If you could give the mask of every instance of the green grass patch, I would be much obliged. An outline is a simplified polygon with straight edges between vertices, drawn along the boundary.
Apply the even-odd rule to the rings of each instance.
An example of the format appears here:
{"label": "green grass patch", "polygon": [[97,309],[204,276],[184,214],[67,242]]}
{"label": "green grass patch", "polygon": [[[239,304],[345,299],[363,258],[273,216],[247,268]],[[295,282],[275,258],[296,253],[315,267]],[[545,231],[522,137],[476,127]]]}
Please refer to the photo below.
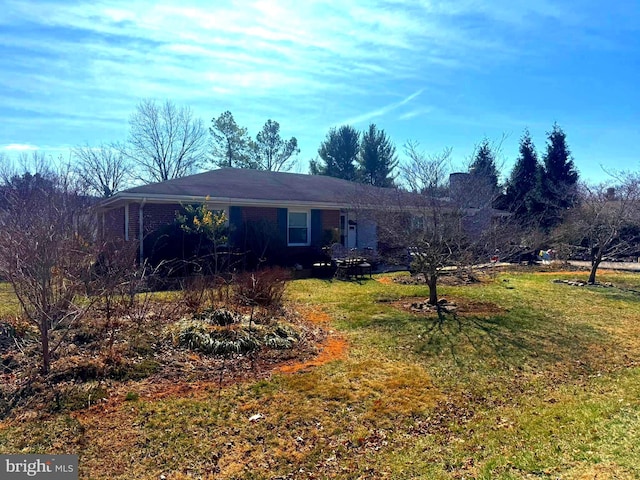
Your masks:
{"label": "green grass patch", "polygon": [[603,273],[598,280],[615,284],[612,288],[576,287],[552,282],[554,278],[586,278],[583,274],[503,273],[481,284],[440,288],[441,295],[460,307],[456,313],[442,314],[418,312],[403,307],[405,301],[427,295],[427,286],[398,284],[367,279],[360,282],[301,280],[288,284],[288,301],[327,311],[333,320],[330,327],[348,340],[349,350],[344,358],[291,375],[278,374],[252,382],[224,386],[210,385],[198,394],[148,398],[135,384],[127,391],[136,393],[104,415],[85,413],[52,415],[44,419],[12,421],[0,428],[0,452],[79,453],[82,478],[179,478],[265,479],[272,478],[509,479],[532,478],[639,478],[640,474],[640,306],[636,289],[640,289],[640,275]]}

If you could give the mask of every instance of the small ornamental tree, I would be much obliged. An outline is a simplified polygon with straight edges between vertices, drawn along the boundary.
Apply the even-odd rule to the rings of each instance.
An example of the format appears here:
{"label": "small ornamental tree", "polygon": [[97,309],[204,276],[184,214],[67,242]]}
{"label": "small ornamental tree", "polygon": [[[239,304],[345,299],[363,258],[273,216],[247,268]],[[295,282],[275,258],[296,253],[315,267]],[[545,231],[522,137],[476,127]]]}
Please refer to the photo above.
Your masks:
{"label": "small ornamental tree", "polygon": [[197,240],[195,249],[191,253],[194,257],[201,258],[210,258],[213,262],[213,273],[217,274],[219,270],[219,255],[221,246],[227,244],[229,231],[227,217],[223,210],[218,212],[210,210],[206,203],[198,205],[188,205],[184,207],[184,213],[176,215],[176,223],[182,231],[188,235],[196,238]]}
{"label": "small ornamental tree", "polygon": [[376,207],[374,212],[377,222],[379,239],[390,251],[404,256],[413,271],[424,275],[429,291],[429,304],[438,305],[437,283],[442,267],[454,264],[460,259],[465,241],[459,209],[442,198],[442,192],[445,190],[450,149],[444,150],[442,154],[430,156],[419,150],[415,144],[411,143],[404,149],[410,160],[400,167],[400,176],[411,192],[397,190],[395,194],[381,193],[385,198],[371,198],[367,201]]}
{"label": "small ornamental tree", "polygon": [[572,249],[586,251],[591,263],[591,268],[588,283],[595,283],[598,268],[605,257],[636,254],[640,244],[640,214],[638,208],[640,201],[640,179],[635,175],[626,174],[620,177],[615,187],[604,184],[593,186],[582,185],[578,191],[578,204],[566,213],[563,224],[556,229],[555,234],[558,240],[573,247]]}

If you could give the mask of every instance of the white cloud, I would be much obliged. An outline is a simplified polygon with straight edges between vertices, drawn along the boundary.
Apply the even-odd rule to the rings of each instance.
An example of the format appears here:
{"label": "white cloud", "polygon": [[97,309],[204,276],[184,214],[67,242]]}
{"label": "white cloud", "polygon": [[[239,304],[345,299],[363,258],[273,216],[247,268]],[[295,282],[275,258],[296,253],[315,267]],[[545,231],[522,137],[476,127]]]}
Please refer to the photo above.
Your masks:
{"label": "white cloud", "polygon": [[12,151],[16,151],[20,152],[25,151],[36,151],[40,149],[37,146],[25,144],[10,144],[2,147],[3,150]]}
{"label": "white cloud", "polygon": [[[44,133],[57,134],[46,126],[55,121],[58,129],[76,137],[63,139],[63,143],[76,144],[90,138],[88,128],[103,136],[126,128],[127,117],[142,97],[168,98],[191,106],[207,120],[228,108],[241,123],[257,129],[268,117],[278,119],[286,132],[288,124],[299,137],[322,137],[324,127],[337,119],[356,124],[394,113],[393,120],[418,119],[436,108],[438,98],[428,100],[436,106],[426,105],[422,91],[437,86],[439,95],[452,95],[446,88],[470,72],[487,72],[505,63],[512,68],[538,55],[542,60],[550,44],[536,41],[547,37],[548,24],[576,26],[592,18],[567,2],[515,0],[320,0],[309,2],[297,0],[197,1],[105,0],[71,3],[62,0],[39,2],[37,9],[28,0],[6,0],[0,25],[14,29],[0,28],[0,45],[7,52],[0,67],[0,115],[8,134],[0,136],[0,142],[51,144],[53,139],[33,140]],[[30,121],[25,117],[36,113],[41,116]],[[20,26],[27,24],[24,35],[19,34]],[[102,141],[117,140],[105,136]]]}

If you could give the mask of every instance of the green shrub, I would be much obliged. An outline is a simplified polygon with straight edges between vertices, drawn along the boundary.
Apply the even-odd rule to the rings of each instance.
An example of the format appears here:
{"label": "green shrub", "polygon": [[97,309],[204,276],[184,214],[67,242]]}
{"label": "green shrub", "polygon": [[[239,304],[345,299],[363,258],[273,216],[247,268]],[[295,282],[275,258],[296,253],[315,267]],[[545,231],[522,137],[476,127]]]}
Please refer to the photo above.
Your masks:
{"label": "green shrub", "polygon": [[171,332],[174,343],[190,350],[197,351],[204,354],[223,355],[248,353],[264,347],[274,349],[289,349],[299,340],[299,334],[290,325],[278,324],[272,330],[265,327],[250,327],[237,324],[225,327],[209,324],[202,320],[183,320],[172,327]]}
{"label": "green shrub", "polygon": [[154,360],[149,359],[145,359],[139,362],[124,363],[118,362],[108,368],[107,376],[113,379],[121,381],[132,380],[138,380],[149,377],[158,371],[160,364]]}
{"label": "green shrub", "polygon": [[196,351],[207,351],[210,343],[209,328],[207,324],[200,320],[184,320],[179,322],[175,325],[174,338],[174,343],[183,347]]}
{"label": "green shrub", "polygon": [[244,329],[216,329],[210,333],[211,343],[210,353],[218,355],[246,353],[259,349],[262,344],[261,340],[252,333],[254,332]]}
{"label": "green shrub", "polygon": [[201,313],[193,316],[193,319],[203,321],[211,325],[220,326],[226,326],[239,323],[240,319],[239,315],[229,310],[222,308],[217,309],[208,309]]}
{"label": "green shrub", "polygon": [[276,349],[290,349],[299,339],[299,334],[290,325],[278,324],[274,330],[266,335],[264,343],[267,348]]}
{"label": "green shrub", "polygon": [[52,412],[72,411],[87,408],[95,404],[101,400],[107,397],[107,391],[105,387],[99,384],[86,384],[82,385],[73,385],[67,388],[55,392],[53,400],[50,404],[48,409]]}

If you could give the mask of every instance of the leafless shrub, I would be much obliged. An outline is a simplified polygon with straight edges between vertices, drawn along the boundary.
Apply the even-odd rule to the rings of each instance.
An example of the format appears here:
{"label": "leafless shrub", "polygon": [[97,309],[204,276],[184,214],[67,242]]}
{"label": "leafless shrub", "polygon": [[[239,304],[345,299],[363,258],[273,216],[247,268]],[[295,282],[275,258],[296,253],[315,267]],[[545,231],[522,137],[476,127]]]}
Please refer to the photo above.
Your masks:
{"label": "leafless shrub", "polygon": [[3,208],[0,212],[0,276],[10,283],[18,299],[24,316],[38,331],[42,357],[40,370],[44,374],[48,374],[52,355],[66,338],[70,328],[78,324],[91,306],[91,301],[77,301],[89,282],[92,262],[95,257],[95,247],[91,241],[93,228],[91,216],[87,214],[87,200],[74,188],[68,177],[61,174],[43,176],[26,174],[15,177],[4,189]]}
{"label": "leafless shrub", "polygon": [[271,311],[276,310],[282,307],[286,282],[292,276],[288,270],[277,267],[270,267],[254,272],[244,272],[234,276],[234,299],[240,304],[254,307],[259,306]]}

